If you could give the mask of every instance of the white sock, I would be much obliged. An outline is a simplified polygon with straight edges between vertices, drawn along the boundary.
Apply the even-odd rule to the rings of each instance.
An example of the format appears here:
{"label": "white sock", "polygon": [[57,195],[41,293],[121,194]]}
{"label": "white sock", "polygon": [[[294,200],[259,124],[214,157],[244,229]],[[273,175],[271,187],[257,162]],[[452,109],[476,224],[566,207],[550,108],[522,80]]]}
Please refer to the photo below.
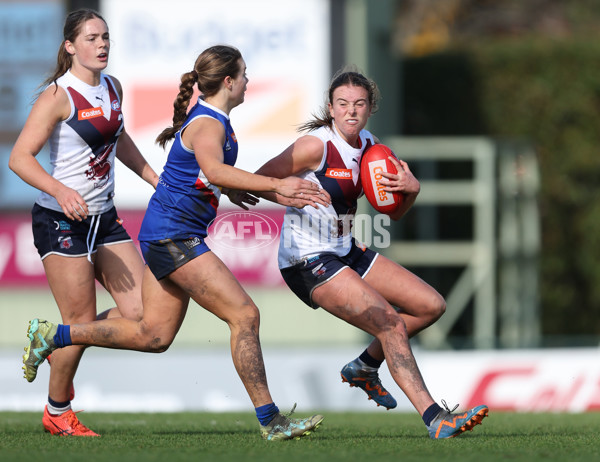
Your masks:
{"label": "white sock", "polygon": [[69,402],[70,403],[66,406],[60,408],[52,406],[49,402],[47,405],[48,412],[52,415],[61,415],[70,410],[71,410],[71,403]]}

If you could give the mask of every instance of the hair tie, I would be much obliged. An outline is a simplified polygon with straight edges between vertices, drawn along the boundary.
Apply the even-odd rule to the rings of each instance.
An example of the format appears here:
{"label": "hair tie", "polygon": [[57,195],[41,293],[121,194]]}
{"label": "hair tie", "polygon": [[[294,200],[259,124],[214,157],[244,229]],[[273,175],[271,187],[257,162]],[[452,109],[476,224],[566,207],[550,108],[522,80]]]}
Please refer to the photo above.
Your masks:
{"label": "hair tie", "polygon": [[193,77],[197,82],[198,78],[198,74],[196,70],[195,69],[191,71],[191,73]]}

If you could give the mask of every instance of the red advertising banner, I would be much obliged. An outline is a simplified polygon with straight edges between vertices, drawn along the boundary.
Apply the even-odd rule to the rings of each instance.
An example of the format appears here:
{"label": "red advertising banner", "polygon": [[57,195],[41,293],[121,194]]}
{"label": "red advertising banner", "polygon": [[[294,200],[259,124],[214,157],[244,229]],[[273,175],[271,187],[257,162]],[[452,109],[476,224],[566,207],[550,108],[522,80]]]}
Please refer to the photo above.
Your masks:
{"label": "red advertising banner", "polygon": [[[224,209],[220,212],[210,228],[207,242],[210,248],[223,260],[241,283],[271,287],[284,284],[279,272],[277,262],[280,229],[284,211],[283,207],[255,212],[236,211]],[[33,242],[30,213],[25,212],[18,213],[5,213],[0,216],[0,287],[8,287],[39,286],[47,284],[43,266]],[[136,243],[144,211],[119,211],[125,227]]]}
{"label": "red advertising banner", "polygon": [[0,286],[6,287],[47,285],[44,270],[40,258],[34,245],[31,227],[31,216],[28,212],[19,213],[1,214],[0,219]]}

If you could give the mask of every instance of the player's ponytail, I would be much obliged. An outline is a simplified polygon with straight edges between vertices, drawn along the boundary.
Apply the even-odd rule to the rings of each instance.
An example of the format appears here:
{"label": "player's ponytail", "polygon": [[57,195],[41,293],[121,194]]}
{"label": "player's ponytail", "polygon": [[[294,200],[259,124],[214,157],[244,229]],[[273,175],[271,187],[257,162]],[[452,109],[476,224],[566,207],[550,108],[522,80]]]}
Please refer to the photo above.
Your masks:
{"label": "player's ponytail", "polygon": [[194,85],[197,83],[198,77],[197,71],[193,70],[193,71],[186,73],[181,76],[181,82],[179,88],[179,92],[173,104],[174,109],[173,120],[173,125],[163,130],[156,139],[156,143],[164,149],[168,141],[176,136],[175,135],[181,128],[186,119],[187,111],[193,92]]}
{"label": "player's ponytail", "polygon": [[237,76],[240,71],[240,61],[242,57],[240,51],[234,47],[225,45],[218,45],[207,48],[197,58],[192,71],[182,75],[178,94],[174,102],[173,126],[163,130],[155,141],[164,149],[168,141],[173,138],[183,125],[187,116],[187,111],[193,92],[193,87],[196,82],[198,89],[204,97],[209,97],[218,93],[224,80],[228,76]]}

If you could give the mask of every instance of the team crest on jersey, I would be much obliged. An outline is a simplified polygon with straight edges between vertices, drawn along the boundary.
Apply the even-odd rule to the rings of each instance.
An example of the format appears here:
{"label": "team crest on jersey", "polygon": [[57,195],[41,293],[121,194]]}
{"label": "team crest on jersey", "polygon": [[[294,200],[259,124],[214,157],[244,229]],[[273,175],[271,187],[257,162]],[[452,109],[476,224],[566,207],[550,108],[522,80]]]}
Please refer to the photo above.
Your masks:
{"label": "team crest on jersey", "polygon": [[326,268],[323,263],[321,263],[311,270],[312,274],[317,277],[321,276],[326,273]]}
{"label": "team crest on jersey", "polygon": [[120,104],[118,100],[114,100],[111,102],[111,106],[112,110],[117,111],[121,110],[120,109]]}
{"label": "team crest on jersey", "polygon": [[350,169],[338,168],[328,168],[326,171],[325,176],[330,178],[339,179],[352,179],[352,170]]}
{"label": "team crest on jersey", "polygon": [[72,240],[70,236],[60,236],[58,239],[59,244],[60,248],[64,249],[68,249],[72,247],[73,245]]}
{"label": "team crest on jersey", "polygon": [[235,134],[233,131],[231,134],[231,137],[235,143],[237,143],[237,139]]}
{"label": "team crest on jersey", "polygon": [[94,182],[94,188],[102,188],[107,184],[110,178],[111,170],[110,154],[114,147],[115,143],[111,143],[105,146],[104,147],[103,151],[96,155],[91,155],[88,164],[89,168],[85,172],[87,179]]}
{"label": "team crest on jersey", "polygon": [[91,108],[83,109],[78,111],[78,120],[86,120],[104,116],[104,113],[101,107],[94,107],[96,108]]}

